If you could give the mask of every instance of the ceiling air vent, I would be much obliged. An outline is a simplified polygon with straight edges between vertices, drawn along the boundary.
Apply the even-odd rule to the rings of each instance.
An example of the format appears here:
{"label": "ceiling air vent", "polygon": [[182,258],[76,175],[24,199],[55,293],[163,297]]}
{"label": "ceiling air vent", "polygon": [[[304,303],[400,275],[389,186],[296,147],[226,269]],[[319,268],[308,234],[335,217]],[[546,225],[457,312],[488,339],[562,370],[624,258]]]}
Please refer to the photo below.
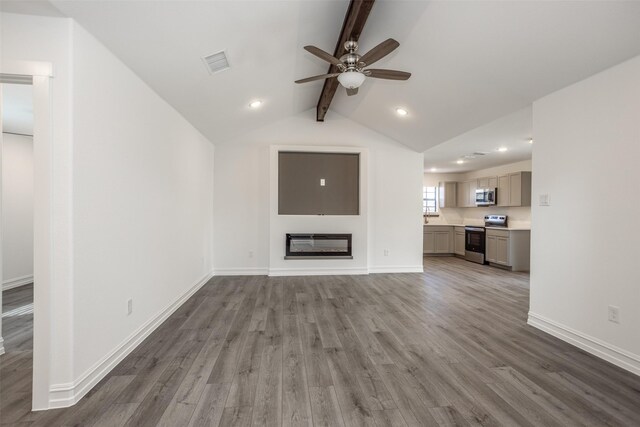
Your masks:
{"label": "ceiling air vent", "polygon": [[228,69],[230,67],[224,50],[216,53],[203,57],[203,61],[204,61],[210,74],[214,74],[221,71]]}
{"label": "ceiling air vent", "polygon": [[478,156],[483,156],[489,154],[488,152],[474,152],[473,155]]}

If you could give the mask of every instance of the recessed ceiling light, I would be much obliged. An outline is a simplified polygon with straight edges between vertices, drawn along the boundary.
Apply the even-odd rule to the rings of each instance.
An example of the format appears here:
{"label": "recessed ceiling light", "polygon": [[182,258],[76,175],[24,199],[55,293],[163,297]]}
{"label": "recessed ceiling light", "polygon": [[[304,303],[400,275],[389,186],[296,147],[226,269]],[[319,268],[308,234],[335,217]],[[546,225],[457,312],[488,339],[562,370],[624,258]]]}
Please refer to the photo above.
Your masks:
{"label": "recessed ceiling light", "polygon": [[533,139],[531,139],[533,138],[529,139],[528,143],[529,141],[529,144],[533,144]]}
{"label": "recessed ceiling light", "polygon": [[432,172],[436,172],[437,169],[434,167],[433,167],[429,170]]}
{"label": "recessed ceiling light", "polygon": [[459,164],[463,164],[464,162],[464,160],[457,160],[456,163]]}
{"label": "recessed ceiling light", "polygon": [[260,100],[255,100],[251,102],[250,102],[249,106],[254,109],[258,108],[262,105],[262,101]]}
{"label": "recessed ceiling light", "polygon": [[499,152],[504,152],[508,150],[507,147],[501,147],[496,150]]}
{"label": "recessed ceiling light", "polygon": [[408,112],[406,109],[402,108],[396,108],[396,113],[400,116],[405,116],[409,113]]}

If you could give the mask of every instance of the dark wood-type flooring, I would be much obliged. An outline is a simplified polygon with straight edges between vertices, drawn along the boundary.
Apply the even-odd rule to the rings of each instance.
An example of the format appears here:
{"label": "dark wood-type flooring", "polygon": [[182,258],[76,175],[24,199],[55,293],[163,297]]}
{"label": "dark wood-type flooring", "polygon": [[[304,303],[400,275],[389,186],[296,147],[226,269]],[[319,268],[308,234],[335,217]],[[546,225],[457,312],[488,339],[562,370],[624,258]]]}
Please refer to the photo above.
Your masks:
{"label": "dark wood-type flooring", "polygon": [[506,426],[640,426],[640,378],[526,325],[528,305],[528,275],[478,265],[454,258],[428,258],[424,274],[383,274],[379,275],[269,278],[263,277],[215,277],[177,311],[73,408],[34,413],[29,411],[31,353],[27,350],[12,350],[0,358],[1,423],[20,426],[216,426],[283,425],[350,426],[354,425],[405,426],[501,425]]}

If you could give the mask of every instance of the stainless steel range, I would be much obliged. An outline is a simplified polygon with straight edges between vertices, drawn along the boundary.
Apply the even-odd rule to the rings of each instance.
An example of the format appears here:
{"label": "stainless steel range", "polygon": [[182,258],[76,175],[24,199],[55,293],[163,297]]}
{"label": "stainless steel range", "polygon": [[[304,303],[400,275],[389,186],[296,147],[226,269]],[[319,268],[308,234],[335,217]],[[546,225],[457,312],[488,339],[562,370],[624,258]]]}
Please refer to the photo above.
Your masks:
{"label": "stainless steel range", "polygon": [[465,259],[476,263],[485,264],[485,227],[465,226]]}
{"label": "stainless steel range", "polygon": [[493,226],[494,227],[507,227],[507,215],[486,215],[484,218],[485,223],[485,227]]}
{"label": "stainless steel range", "polygon": [[486,232],[485,227],[507,227],[507,215],[486,215],[484,218],[485,226],[465,226],[465,259],[476,263],[485,264]]}

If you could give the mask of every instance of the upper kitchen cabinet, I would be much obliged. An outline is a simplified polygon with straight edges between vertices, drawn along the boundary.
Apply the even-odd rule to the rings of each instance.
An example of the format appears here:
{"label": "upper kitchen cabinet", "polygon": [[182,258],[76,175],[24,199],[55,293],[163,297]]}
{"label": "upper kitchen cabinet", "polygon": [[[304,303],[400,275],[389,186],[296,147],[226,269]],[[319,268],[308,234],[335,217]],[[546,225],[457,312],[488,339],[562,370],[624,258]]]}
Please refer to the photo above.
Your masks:
{"label": "upper kitchen cabinet", "polygon": [[531,206],[531,172],[523,171],[500,176],[498,178],[497,186],[498,190],[497,197],[497,205],[506,207]]}
{"label": "upper kitchen cabinet", "polygon": [[496,188],[498,187],[498,178],[496,177],[485,177],[483,178],[478,178],[477,182],[477,186],[479,189]]}
{"label": "upper kitchen cabinet", "polygon": [[453,208],[457,207],[457,182],[439,182],[439,208]]}
{"label": "upper kitchen cabinet", "polygon": [[466,207],[469,202],[469,181],[463,182],[457,182],[457,207]]}
{"label": "upper kitchen cabinet", "polygon": [[481,188],[477,184],[478,180],[470,180],[472,181],[457,182],[457,207],[476,207],[475,198],[475,193],[477,188]]}

